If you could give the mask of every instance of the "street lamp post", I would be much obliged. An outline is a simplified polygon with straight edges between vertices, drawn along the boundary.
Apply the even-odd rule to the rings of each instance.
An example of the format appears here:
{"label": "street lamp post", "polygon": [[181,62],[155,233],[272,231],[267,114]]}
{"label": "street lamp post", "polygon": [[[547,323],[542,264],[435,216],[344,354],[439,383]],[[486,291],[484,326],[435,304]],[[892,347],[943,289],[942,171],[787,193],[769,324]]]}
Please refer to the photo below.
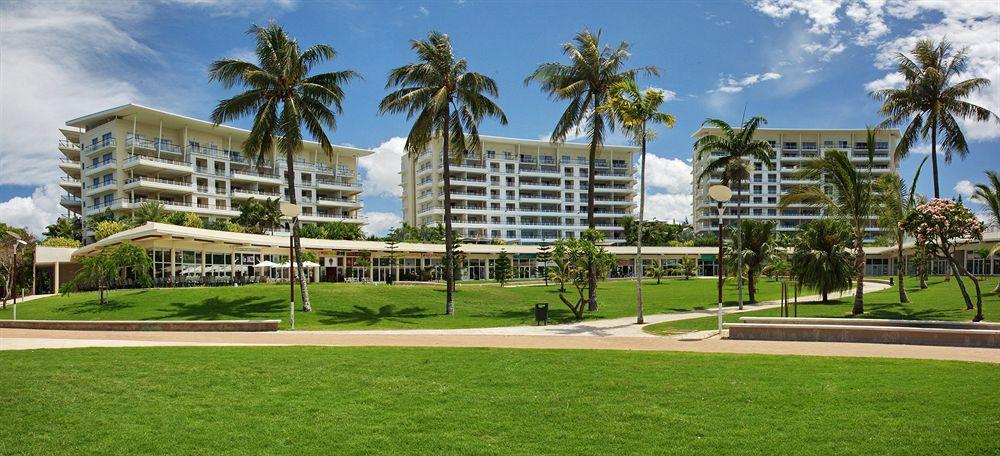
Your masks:
{"label": "street lamp post", "polygon": [[295,329],[294,278],[295,267],[294,266],[295,259],[294,250],[294,218],[299,216],[301,209],[298,205],[289,203],[281,203],[280,210],[283,216],[290,218],[288,225],[289,231],[289,271],[290,293],[290,329],[293,330]]}
{"label": "street lamp post", "polygon": [[717,313],[718,325],[718,333],[721,338],[723,327],[723,263],[723,225],[724,203],[730,200],[732,196],[732,191],[727,186],[721,185],[714,185],[709,188],[709,196],[717,202],[718,213],[719,231],[717,264],[718,268],[718,309]]}

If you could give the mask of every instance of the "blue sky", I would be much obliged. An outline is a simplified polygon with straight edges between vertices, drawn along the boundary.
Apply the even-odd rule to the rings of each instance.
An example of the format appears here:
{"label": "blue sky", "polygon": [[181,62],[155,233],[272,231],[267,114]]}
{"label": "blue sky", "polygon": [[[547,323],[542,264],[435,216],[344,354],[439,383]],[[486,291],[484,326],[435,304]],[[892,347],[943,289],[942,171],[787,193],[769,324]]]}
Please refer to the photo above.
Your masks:
{"label": "blue sky", "polygon": [[[365,77],[347,86],[347,98],[333,142],[378,150],[366,163],[366,211],[376,232],[397,222],[400,204],[394,195],[401,142],[409,127],[403,116],[378,116],[376,109],[389,70],[413,59],[407,42],[435,29],[451,35],[456,54],[469,60],[470,68],[493,77],[500,86],[500,103],[511,122],[506,128],[490,122],[482,127],[483,133],[537,139],[549,133],[564,105],[549,101],[536,86],[524,86],[523,79],[538,63],[562,59],[559,45],[584,27],[601,30],[606,43],[631,42],[631,65],[656,65],[662,74],[640,84],[669,90],[671,99],[663,107],[679,119],[674,129],[663,129],[652,147],[650,213],[662,219],[681,218],[690,213],[690,136],[708,116],[738,122],[743,113],[764,115],[773,128],[862,128],[879,120],[868,89],[894,84],[888,55],[909,47],[918,36],[948,37],[961,46],[970,46],[970,75],[1000,79],[1000,2],[897,1],[767,0],[748,2],[671,2],[667,3],[438,1],[434,2],[371,2],[217,1],[173,0],[135,4],[125,8],[108,3],[27,4],[6,2],[0,8],[0,152],[0,220],[39,229],[58,215],[57,128],[70,118],[131,101],[205,119],[218,100],[233,93],[208,83],[206,67],[215,57],[248,55],[252,44],[244,33],[248,25],[274,19],[306,45],[320,42],[332,45],[340,56],[320,69],[354,69]],[[967,181],[982,181],[983,169],[997,169],[1000,124],[967,126],[966,131],[972,141],[970,158],[942,166],[941,186],[948,197],[968,190]],[[995,85],[973,100],[1000,112],[1000,91]],[[912,174],[918,155],[903,162],[902,174]],[[922,179],[920,191],[931,192],[930,179]]]}

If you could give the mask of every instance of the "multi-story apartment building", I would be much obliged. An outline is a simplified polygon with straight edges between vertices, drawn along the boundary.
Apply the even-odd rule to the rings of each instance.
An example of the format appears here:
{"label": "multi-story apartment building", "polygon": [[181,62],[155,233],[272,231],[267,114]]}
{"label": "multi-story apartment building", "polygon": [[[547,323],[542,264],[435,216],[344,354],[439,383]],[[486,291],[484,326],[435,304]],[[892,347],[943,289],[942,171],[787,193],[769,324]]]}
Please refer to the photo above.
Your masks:
{"label": "multi-story apartment building", "polygon": [[[126,215],[146,200],[159,200],[170,211],[192,212],[207,221],[232,218],[239,214],[238,204],[250,198],[288,198],[286,159],[274,150],[257,162],[250,161],[240,150],[250,131],[174,114],[134,104],[128,104],[68,121],[66,125],[75,129],[61,129],[65,138],[58,146],[64,156],[59,165],[66,174],[61,183],[68,193],[62,200],[62,205],[74,213],[87,216],[110,210],[117,216]],[[295,158],[296,192],[304,223],[318,223],[336,221],[364,224],[359,212],[363,206],[358,197],[362,190],[357,175],[357,159],[372,152],[349,147],[335,146],[333,154],[326,154],[316,142],[305,142],[303,149]]]}
{"label": "multi-story apartment building", "polygon": [[[475,240],[501,240],[514,243],[535,244],[560,238],[578,237],[587,227],[587,198],[589,145],[568,143],[557,145],[544,141],[481,136],[481,150],[469,152],[459,163],[452,161],[451,170],[453,228],[464,238]],[[605,146],[597,153],[595,199],[597,227],[610,243],[624,240],[620,218],[633,214],[635,181],[632,157],[638,148],[622,146]],[[443,168],[441,146],[439,141],[417,157],[405,156],[401,159],[404,222],[416,226],[444,223]]]}
{"label": "multi-story apartment building", "polygon": [[[866,171],[868,166],[867,133],[865,129],[787,129],[761,128],[756,133],[755,138],[769,142],[773,149],[771,156],[772,165],[769,169],[764,163],[754,160],[750,162],[753,170],[749,181],[744,184],[742,194],[742,218],[776,220],[778,230],[782,232],[793,232],[803,223],[824,216],[822,209],[796,203],[784,209],[778,207],[780,198],[796,186],[817,183],[797,178],[796,172],[802,163],[823,155],[829,150],[838,149],[847,152],[859,171]],[[694,155],[693,176],[693,203],[694,227],[696,232],[718,230],[718,214],[715,202],[708,195],[708,187],[722,182],[719,174],[697,180],[709,162],[723,155],[717,152],[698,160],[697,154]],[[898,129],[880,131],[876,136],[873,173],[876,177],[893,171],[898,167],[892,155],[900,136]],[[736,189],[733,188],[733,198],[725,210],[723,218],[726,225],[733,223],[736,217]],[[880,232],[873,222],[866,230],[867,237],[872,240]],[[703,127],[694,133],[693,138],[697,139],[716,131]]]}

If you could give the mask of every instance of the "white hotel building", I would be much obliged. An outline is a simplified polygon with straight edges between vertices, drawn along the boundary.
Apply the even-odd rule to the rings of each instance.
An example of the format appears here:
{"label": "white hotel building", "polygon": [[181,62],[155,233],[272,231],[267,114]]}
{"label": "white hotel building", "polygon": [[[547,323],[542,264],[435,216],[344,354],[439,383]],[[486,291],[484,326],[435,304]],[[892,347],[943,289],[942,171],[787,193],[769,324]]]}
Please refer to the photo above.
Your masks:
{"label": "white hotel building", "polygon": [[[133,104],[128,104],[68,121],[58,148],[65,155],[58,166],[66,173],[60,184],[67,192],[60,203],[71,212],[86,217],[110,210],[116,216],[127,215],[144,201],[155,200],[162,202],[170,212],[192,212],[207,221],[237,217],[239,203],[250,198],[288,198],[286,161],[282,155],[273,150],[259,163],[252,163],[241,151],[243,142],[249,135],[247,130],[221,125]],[[328,155],[314,142],[306,142],[295,162],[297,198],[302,210],[301,220],[307,224],[335,221],[364,224],[359,214],[363,204],[358,198],[362,190],[357,176],[357,160],[372,151],[334,145],[334,153]]]}
{"label": "white hotel building", "polygon": [[[821,209],[800,204],[794,204],[784,209],[777,207],[781,197],[796,186],[815,184],[815,181],[801,180],[795,174],[800,164],[823,155],[826,151],[836,149],[847,152],[859,171],[866,171],[868,162],[867,133],[864,129],[835,130],[831,129],[782,129],[762,128],[757,130],[755,138],[769,142],[773,149],[771,154],[772,168],[767,168],[761,161],[751,160],[753,170],[750,180],[744,184],[742,194],[742,217],[751,219],[774,220],[779,232],[793,232],[803,223],[820,218],[824,215]],[[718,231],[718,214],[716,203],[708,195],[708,187],[721,183],[721,175],[715,175],[698,181],[698,177],[712,160],[717,159],[721,154],[713,153],[699,160],[695,152],[693,170],[693,200],[694,228],[696,232]],[[901,134],[896,128],[880,132],[876,137],[873,173],[876,177],[893,171],[898,167],[890,152],[895,149]],[[728,203],[723,218],[726,225],[736,223],[736,189],[733,187],[733,199]],[[703,127],[694,133],[693,138],[697,139],[711,133],[717,133],[714,129]],[[872,240],[880,232],[873,222],[866,230],[867,237]]]}
{"label": "white hotel building", "polygon": [[[589,145],[569,143],[554,145],[547,141],[481,136],[482,149],[467,154],[459,164],[453,161],[450,167],[453,227],[461,237],[475,241],[502,240],[509,243],[532,244],[563,238],[578,237],[587,227],[587,198]],[[597,153],[595,200],[597,229],[603,232],[610,243],[624,241],[621,217],[633,215],[636,178],[631,159],[638,148],[622,146],[605,146]],[[403,156],[401,160],[403,214],[405,223],[416,226],[443,224],[444,216],[443,170],[441,146],[440,141],[417,157]]]}

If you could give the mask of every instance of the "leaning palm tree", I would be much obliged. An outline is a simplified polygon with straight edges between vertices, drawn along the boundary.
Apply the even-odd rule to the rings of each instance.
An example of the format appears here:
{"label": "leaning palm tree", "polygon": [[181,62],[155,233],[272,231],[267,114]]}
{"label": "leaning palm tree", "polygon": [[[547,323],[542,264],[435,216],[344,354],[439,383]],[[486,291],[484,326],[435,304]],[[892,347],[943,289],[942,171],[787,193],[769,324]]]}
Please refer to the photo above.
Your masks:
{"label": "leaning palm tree", "polygon": [[640,91],[636,82],[630,78],[612,86],[608,103],[600,107],[598,111],[610,111],[618,121],[632,142],[640,146],[641,155],[640,162],[640,196],[635,265],[637,289],[637,324],[643,324],[642,267],[641,257],[645,200],[645,178],[647,142],[655,138],[654,132],[649,129],[650,125],[662,124],[672,128],[676,121],[675,116],[658,111],[664,100],[663,91],[654,89]]}
{"label": "leaning palm tree", "polygon": [[[694,145],[698,160],[713,153],[722,155],[708,163],[697,177],[697,185],[714,174],[720,174],[724,185],[737,187],[737,228],[741,220],[742,192],[745,181],[749,180],[751,173],[750,160],[758,160],[768,167],[773,166],[770,159],[774,149],[767,141],[754,139],[755,134],[760,125],[768,123],[763,116],[755,116],[742,123],[739,130],[735,130],[725,121],[718,119],[707,119],[702,125],[707,125],[719,131],[719,134],[711,133],[698,139]],[[743,310],[743,282],[742,275],[738,275],[738,301],[739,309]],[[741,236],[736,236],[736,251],[741,251],[740,240]],[[738,266],[737,270],[742,271],[741,257],[737,257]]]}
{"label": "leaning palm tree", "polygon": [[955,51],[946,39],[936,43],[928,39],[918,41],[912,51],[914,59],[902,53],[897,53],[897,71],[904,77],[905,85],[901,88],[878,89],[870,94],[884,103],[879,111],[885,118],[881,126],[896,126],[909,122],[895,150],[895,160],[898,162],[907,155],[918,138],[926,140],[930,135],[934,198],[940,198],[937,155],[939,133],[943,134],[943,140],[940,145],[945,153],[945,162],[950,164],[954,152],[963,160],[968,153],[968,145],[957,120],[972,118],[979,121],[1000,120],[998,116],[985,108],[965,101],[970,95],[990,85],[991,81],[986,78],[974,78],[952,83],[967,69],[968,59],[965,49]]}
{"label": "leaning palm tree", "polygon": [[454,314],[453,294],[455,286],[455,241],[452,226],[450,161],[460,162],[467,152],[481,148],[478,125],[486,117],[497,118],[505,126],[507,119],[502,109],[491,99],[500,96],[494,80],[479,73],[468,71],[466,59],[458,59],[454,56],[449,36],[436,32],[430,32],[426,40],[411,40],[411,46],[419,61],[393,69],[389,75],[386,88],[398,88],[382,100],[379,107],[380,113],[406,113],[408,119],[415,118],[404,148],[414,160],[437,138],[441,138],[444,192],[444,216],[446,300],[446,315]]}
{"label": "leaning palm tree", "polygon": [[868,161],[867,172],[860,172],[845,151],[837,150],[829,150],[824,156],[805,162],[796,174],[798,179],[814,181],[819,183],[797,186],[780,198],[779,207],[785,208],[792,204],[804,204],[823,208],[828,213],[841,216],[849,222],[853,230],[853,244],[855,259],[856,291],[852,313],[856,315],[864,312],[863,295],[863,287],[865,267],[865,256],[863,248],[866,227],[870,224],[876,202],[872,172],[872,164],[874,157],[876,130],[869,128],[867,132]]}
{"label": "leaning palm tree", "polygon": [[[587,202],[588,228],[594,231],[596,226],[595,211],[595,166],[597,154],[609,132],[614,131],[615,119],[610,112],[597,109],[606,103],[612,87],[621,81],[634,80],[637,74],[658,75],[657,67],[648,66],[625,70],[626,62],[630,56],[630,45],[624,41],[614,48],[600,43],[601,32],[594,34],[585,28],[574,37],[573,42],[562,44],[563,52],[570,59],[570,63],[550,62],[541,64],[523,81],[526,85],[536,81],[551,99],[570,102],[549,137],[552,143],[562,143],[582,127],[590,143],[588,171],[588,198]],[[588,268],[588,311],[597,311],[597,266],[591,263]]]}
{"label": "leaning palm tree", "polygon": [[[303,127],[319,144],[323,151],[332,156],[333,147],[324,129],[336,129],[336,115],[341,113],[344,96],[343,85],[360,76],[352,70],[309,74],[315,66],[336,56],[335,50],[328,45],[318,44],[302,50],[296,40],[288,36],[282,28],[272,22],[266,27],[252,25],[247,33],[255,38],[257,63],[231,58],[221,59],[212,63],[209,70],[210,81],[219,81],[227,90],[238,84],[248,90],[231,98],[220,101],[210,117],[216,125],[249,116],[254,116],[252,128],[243,145],[244,154],[259,165],[274,148],[285,156],[287,167],[287,181],[289,201],[293,204],[298,203],[295,182],[294,157],[303,147]],[[299,220],[296,216],[292,221],[292,235],[303,304],[303,311],[311,311],[308,289],[303,271]]]}
{"label": "leaning palm tree", "polygon": [[[974,193],[972,198],[986,206],[987,210],[988,223],[1000,229],[1000,175],[996,171],[988,170],[986,173],[989,183],[987,184],[976,184]],[[1000,244],[996,244],[989,252],[986,258],[990,261],[1000,250]],[[1000,281],[993,291],[1000,294]]]}
{"label": "leaning palm tree", "polygon": [[879,227],[886,233],[892,233],[896,246],[896,263],[899,299],[900,303],[908,303],[909,299],[904,286],[905,271],[904,242],[906,233],[899,225],[918,204],[918,199],[915,189],[922,167],[929,157],[924,157],[917,169],[910,186],[907,187],[902,177],[895,173],[886,174],[876,179],[876,191],[879,204],[874,205]]}

